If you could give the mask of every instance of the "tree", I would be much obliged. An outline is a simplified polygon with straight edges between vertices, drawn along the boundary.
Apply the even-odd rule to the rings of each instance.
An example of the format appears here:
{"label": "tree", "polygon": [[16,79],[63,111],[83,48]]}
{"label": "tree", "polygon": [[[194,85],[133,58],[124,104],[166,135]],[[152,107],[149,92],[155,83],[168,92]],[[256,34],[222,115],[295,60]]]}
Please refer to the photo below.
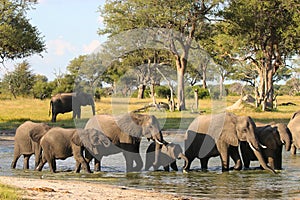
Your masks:
{"label": "tree", "polygon": [[4,75],[3,81],[4,85],[6,85],[8,89],[13,95],[15,98],[19,95],[23,95],[24,96],[29,95],[31,91],[34,84],[34,75],[30,69],[30,65],[27,61],[23,61],[22,63],[16,65],[15,70]]}
{"label": "tree", "polygon": [[190,1],[186,0],[172,0],[168,1],[160,0],[151,0],[147,1],[141,0],[129,0],[125,1],[113,0],[109,0],[101,11],[103,19],[104,17],[105,28],[99,31],[99,34],[109,34],[112,36],[128,30],[139,28],[150,28],[166,29],[168,30],[165,36],[167,42],[163,44],[173,55],[174,60],[176,64],[177,78],[177,83],[178,87],[177,92],[178,110],[185,110],[184,81],[184,75],[186,71],[188,60],[190,50],[191,50],[193,41],[197,32],[201,32],[201,26],[208,21],[208,16],[212,17],[215,6],[219,3],[219,1],[213,0]]}
{"label": "tree", "polygon": [[29,23],[29,19],[25,17],[26,12],[35,1],[17,0],[0,0],[0,15],[1,19],[0,24],[0,63],[4,64],[5,59],[14,59],[27,57],[37,53],[40,53],[45,50],[45,45],[43,39],[40,35],[40,33],[37,28],[33,26]]}
{"label": "tree", "polygon": [[[238,60],[244,60],[252,63],[253,69],[258,72],[259,81],[257,92],[257,104],[261,105],[263,112],[268,107],[273,109],[274,91],[273,84],[274,80],[274,76],[280,68],[284,68],[286,65],[286,60],[291,58],[294,54],[299,54],[300,44],[300,18],[299,13],[300,5],[297,1],[291,0],[267,0],[263,1],[255,0],[248,1],[238,0],[231,0],[222,14],[227,24],[226,31],[232,36],[240,42],[238,54],[239,56]],[[229,56],[237,58],[236,55],[230,55],[232,52],[226,54]]]}

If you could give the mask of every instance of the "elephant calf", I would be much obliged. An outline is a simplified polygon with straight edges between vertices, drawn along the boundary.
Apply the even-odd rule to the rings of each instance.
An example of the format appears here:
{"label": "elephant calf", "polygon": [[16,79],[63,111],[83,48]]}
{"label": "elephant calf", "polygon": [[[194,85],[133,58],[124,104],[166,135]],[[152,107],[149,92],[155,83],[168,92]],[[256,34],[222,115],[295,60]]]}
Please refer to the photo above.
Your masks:
{"label": "elephant calf", "polygon": [[83,156],[84,147],[82,142],[81,135],[91,134],[97,130],[93,129],[89,129],[85,130],[81,129],[68,129],[57,127],[50,129],[43,137],[41,134],[35,133],[29,134],[33,141],[39,142],[43,150],[42,156],[42,160],[35,170],[41,171],[46,162],[48,162],[51,172],[56,172],[56,159],[65,159],[69,157],[74,156],[76,163],[76,167],[75,171],[79,174],[81,165],[82,165],[86,172],[91,173],[90,168]]}
{"label": "elephant calf", "polygon": [[[268,125],[256,127],[256,132],[259,142],[263,145],[262,152],[265,162],[269,164],[272,169],[281,170],[282,168],[282,148],[284,144],[286,151],[290,151],[292,141],[292,137],[287,125],[282,123],[277,123],[279,124]],[[245,168],[249,168],[250,161],[255,161],[257,159],[252,150],[249,144],[245,142],[241,142],[240,146],[241,148],[241,152]]]}
{"label": "elephant calf", "polygon": [[30,158],[34,153],[35,157],[35,167],[37,167],[40,161],[41,157],[41,151],[42,151],[40,146],[39,143],[33,141],[30,137],[30,133],[37,134],[43,136],[51,127],[44,123],[35,123],[31,121],[26,121],[17,128],[16,130],[14,142],[14,156],[13,160],[11,164],[11,168],[16,168],[16,165],[19,158],[22,154],[24,157],[24,163],[23,168],[25,169],[29,169],[29,161]]}
{"label": "elephant calf", "polygon": [[146,151],[146,157],[145,170],[149,170],[153,165],[154,170],[158,170],[159,166],[163,166],[165,171],[170,171],[170,166],[173,170],[178,171],[177,165],[176,163],[176,159],[180,159],[183,158],[187,164],[183,167],[184,171],[188,162],[187,158],[186,158],[180,145],[172,143],[164,144],[162,147],[159,158],[158,163],[155,167],[153,164],[155,159],[155,142],[152,142],[149,146]]}

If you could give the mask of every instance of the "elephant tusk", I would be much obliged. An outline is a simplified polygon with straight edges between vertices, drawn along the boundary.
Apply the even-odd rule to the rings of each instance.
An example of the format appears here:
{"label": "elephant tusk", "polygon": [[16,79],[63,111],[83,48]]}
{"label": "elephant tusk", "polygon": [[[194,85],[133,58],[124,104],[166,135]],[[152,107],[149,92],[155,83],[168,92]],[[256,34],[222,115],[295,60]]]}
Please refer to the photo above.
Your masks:
{"label": "elephant tusk", "polygon": [[155,138],[156,143],[160,144],[158,145],[163,145],[163,143],[159,141],[156,139]]}
{"label": "elephant tusk", "polygon": [[248,143],[250,147],[253,151],[257,151],[256,150],[250,142],[248,142]]}
{"label": "elephant tusk", "polygon": [[265,149],[268,147],[260,143],[260,146]]}
{"label": "elephant tusk", "polygon": [[281,140],[282,144],[285,144],[285,141]]}

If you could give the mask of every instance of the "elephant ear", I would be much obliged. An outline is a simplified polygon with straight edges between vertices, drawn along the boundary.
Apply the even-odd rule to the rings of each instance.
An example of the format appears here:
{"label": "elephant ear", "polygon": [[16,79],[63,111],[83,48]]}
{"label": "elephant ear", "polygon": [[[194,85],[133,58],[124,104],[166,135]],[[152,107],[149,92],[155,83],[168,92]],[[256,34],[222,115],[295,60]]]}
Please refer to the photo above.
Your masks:
{"label": "elephant ear", "polygon": [[232,146],[238,146],[239,144],[239,140],[237,134],[236,126],[237,122],[237,118],[234,114],[230,113],[226,113],[226,116],[224,124],[223,129],[222,131],[219,139],[220,139],[226,143]]}
{"label": "elephant ear", "polygon": [[134,137],[140,138],[142,135],[143,128],[142,125],[144,120],[145,120],[144,115],[137,114],[133,113],[129,113],[121,116],[116,119],[116,122],[118,126],[122,132],[130,135]]}
{"label": "elephant ear", "polygon": [[71,142],[78,146],[83,146],[82,139],[82,137],[86,136],[82,133],[85,133],[81,130],[76,130],[74,133],[72,139],[71,137]]}
{"label": "elephant ear", "polygon": [[39,143],[41,139],[47,132],[51,127],[47,126],[46,126],[43,124],[39,124],[35,126],[34,125],[34,129],[33,127],[29,132],[29,135],[31,139],[35,142]]}

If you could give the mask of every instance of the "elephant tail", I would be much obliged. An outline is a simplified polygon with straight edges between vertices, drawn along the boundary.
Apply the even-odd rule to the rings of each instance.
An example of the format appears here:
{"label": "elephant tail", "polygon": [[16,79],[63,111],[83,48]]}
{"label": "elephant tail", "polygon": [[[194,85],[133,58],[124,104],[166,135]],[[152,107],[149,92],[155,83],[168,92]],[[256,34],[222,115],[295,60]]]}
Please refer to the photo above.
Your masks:
{"label": "elephant tail", "polygon": [[50,117],[51,113],[51,109],[53,105],[52,106],[53,103],[51,99],[50,103],[48,116]]}

